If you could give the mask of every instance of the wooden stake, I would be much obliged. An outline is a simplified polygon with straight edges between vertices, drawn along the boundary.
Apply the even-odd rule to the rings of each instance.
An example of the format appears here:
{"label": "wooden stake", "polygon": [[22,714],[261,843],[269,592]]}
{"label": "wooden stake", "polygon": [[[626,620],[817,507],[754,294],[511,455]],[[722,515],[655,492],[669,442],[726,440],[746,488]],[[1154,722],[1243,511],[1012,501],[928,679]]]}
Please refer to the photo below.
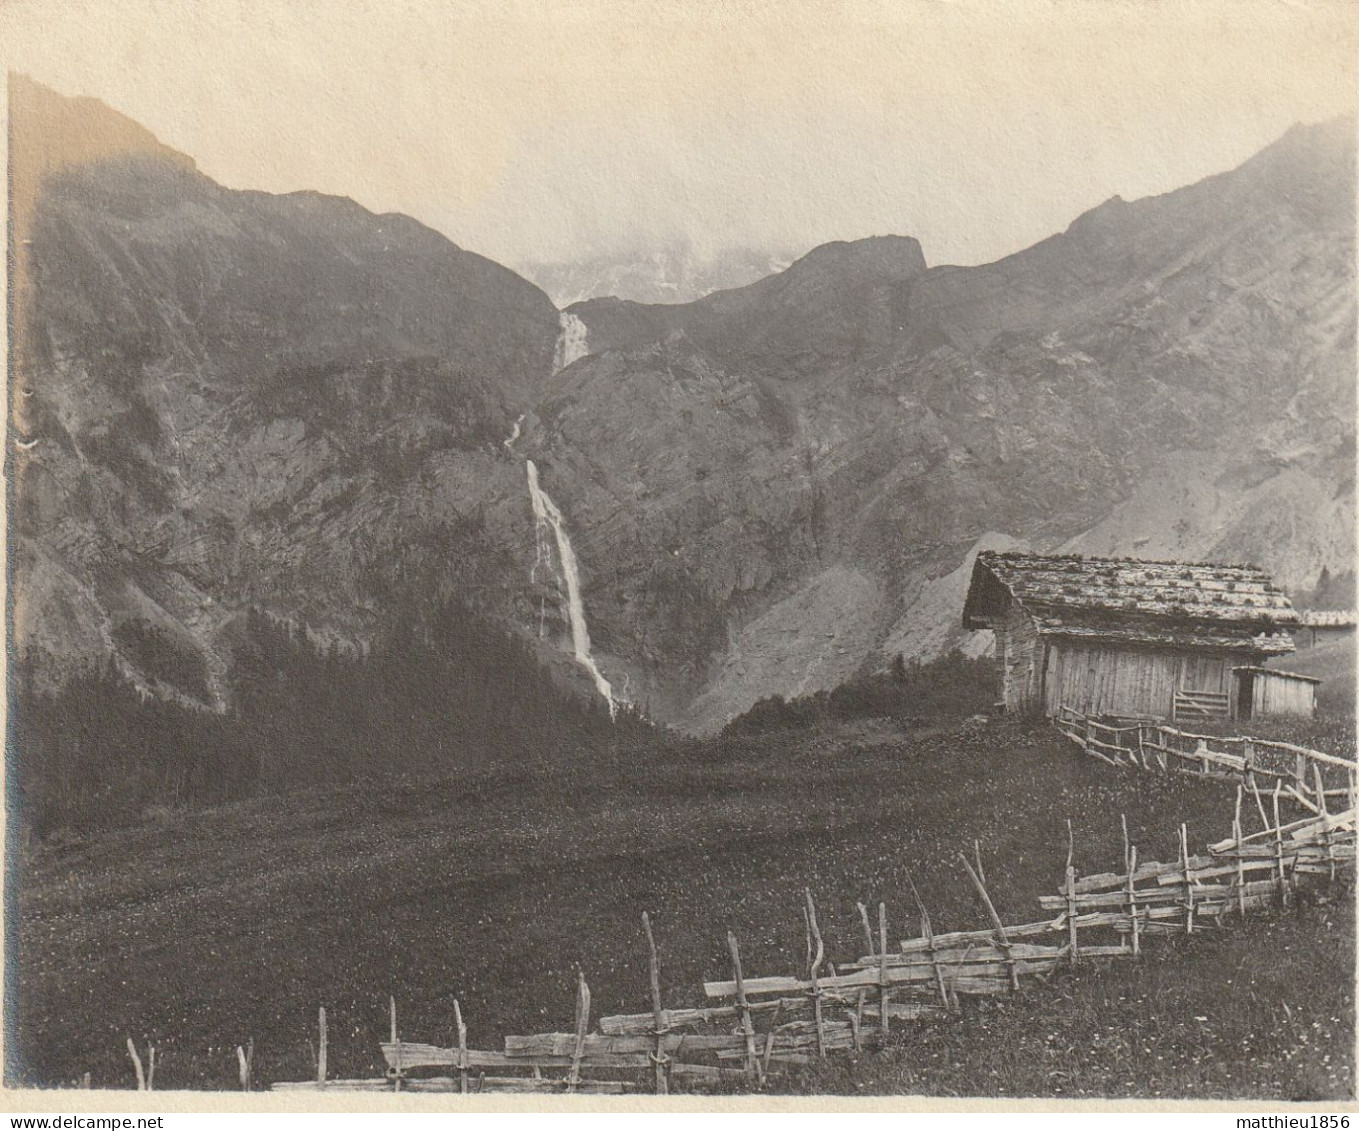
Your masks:
{"label": "wooden stake", "polygon": [[981,857],[980,852],[979,840],[974,839],[974,857],[976,865],[976,871],[983,884],[985,885],[986,879]]}
{"label": "wooden stake", "polygon": [[1136,867],[1131,863],[1132,857],[1132,847],[1130,839],[1126,814],[1120,814],[1124,854],[1124,868],[1128,878],[1130,930],[1136,931],[1135,923],[1136,917],[1134,905],[1135,897],[1132,893],[1132,877]]}
{"label": "wooden stake", "polygon": [[325,1007],[319,1007],[318,1021],[317,1087],[325,1087],[327,1072],[328,1033]]}
{"label": "wooden stake", "polygon": [[974,872],[965,855],[959,855],[992,921],[995,931],[998,947],[1005,956],[1005,961],[1009,972],[1012,991],[1017,992],[1019,988],[1019,981],[1014,959],[1012,954],[1010,941],[1006,933],[1005,928],[978,875]]}
{"label": "wooden stake", "polygon": [[929,958],[942,1004],[946,1010],[950,1007],[949,995],[942,971],[937,959],[931,922],[925,907],[912,880],[907,878],[920,913],[921,932],[926,942],[926,952]]}
{"label": "wooden stake", "polygon": [[1285,868],[1283,843],[1281,823],[1279,815],[1279,802],[1281,785],[1281,781],[1276,783],[1273,795],[1273,807],[1277,878],[1279,890],[1280,906],[1288,906],[1288,889]]}
{"label": "wooden stake", "polygon": [[805,904],[802,909],[803,914],[806,940],[806,952],[805,967],[809,974],[812,967],[814,955],[811,926],[810,919]]}
{"label": "wooden stake", "polygon": [[867,947],[867,954],[871,959],[875,954],[875,949],[872,930],[867,909],[864,903],[860,902],[856,904],[858,910],[865,935]]}
{"label": "wooden stake", "polygon": [[1313,762],[1312,766],[1315,784],[1319,814],[1322,818],[1323,840],[1328,865],[1329,879],[1333,882],[1336,877],[1336,866],[1333,847],[1332,832],[1329,821],[1329,813],[1323,779],[1319,763]]}
{"label": "wooden stake", "polygon": [[[779,1018],[783,1008],[781,999],[776,1005],[767,1035],[761,1072],[761,1080],[767,1080],[777,1035]],[[862,994],[860,1000],[862,1004]]]}
{"label": "wooden stake", "polygon": [[745,1038],[747,1074],[754,1079],[758,1076],[758,1065],[756,1054],[755,1034],[748,1003],[746,998],[738,943],[734,932],[728,931],[729,949],[733,965],[737,1004],[741,1019],[742,1032]]}
{"label": "wooden stake", "polygon": [[389,997],[390,1013],[390,1036],[391,1042],[395,1047],[395,1055],[396,1061],[393,1072],[394,1086],[394,1091],[398,1093],[401,1089],[402,1075],[402,1056],[398,1033],[397,1010],[394,995]]}
{"label": "wooden stake", "polygon": [[142,1062],[132,1038],[128,1036],[127,1041],[128,1052],[133,1062],[136,1078],[138,1091],[147,1091],[146,1082]]}
{"label": "wooden stake", "polygon": [[880,1026],[884,1035],[890,1031],[889,1004],[890,993],[887,972],[887,960],[888,938],[885,902],[880,902],[878,908],[879,938],[879,976],[880,998]]}
{"label": "wooden stake", "polygon": [[580,1073],[586,1038],[588,1032],[591,1001],[591,994],[582,972],[578,968],[578,984],[577,988],[575,1042],[567,1084],[567,1093],[575,1093],[580,1081]]}
{"label": "wooden stake", "polygon": [[[1233,823],[1233,836],[1236,842],[1236,881],[1238,896],[1238,909],[1243,920],[1247,913],[1247,905],[1245,889],[1245,883],[1244,858],[1242,854],[1242,843],[1243,837],[1238,804],[1238,813]],[[1238,803],[1240,799],[1240,792],[1238,792]]]}
{"label": "wooden stake", "polygon": [[1182,823],[1180,830],[1181,858],[1184,879],[1186,916],[1185,925],[1186,933],[1193,933],[1194,901],[1192,879],[1190,871],[1187,835],[1187,826]]}
{"label": "wooden stake", "polygon": [[1260,792],[1253,776],[1250,784],[1252,792],[1262,823],[1262,828],[1266,831],[1270,830],[1270,824]]}
{"label": "wooden stake", "polygon": [[154,1079],[156,1063],[156,1049],[154,1044],[148,1043],[148,1062],[147,1071],[146,1090],[150,1091],[154,1090]]}
{"label": "wooden stake", "polygon": [[660,987],[658,954],[648,914],[644,910],[642,918],[648,946],[650,979],[653,1011],[653,1029],[655,1041],[653,1056],[655,1072],[655,1095],[668,1095],[667,1065],[669,1060],[664,1050],[664,1037],[667,1027]]}
{"label": "wooden stake", "polygon": [[1069,944],[1069,959],[1071,966],[1076,967],[1079,961],[1076,894],[1075,890],[1076,874],[1074,867],[1074,833],[1070,819],[1068,817],[1068,854],[1065,871]]}
{"label": "wooden stake", "polygon": [[459,1052],[459,1077],[461,1094],[469,1094],[469,1082],[467,1050],[467,1030],[461,1013],[459,1000],[455,998],[453,1005]]}
{"label": "wooden stake", "polygon": [[1129,850],[1128,885],[1127,891],[1131,931],[1131,939],[1132,953],[1135,958],[1140,956],[1140,929],[1136,899],[1135,876],[1137,865],[1137,849],[1134,844]]}
{"label": "wooden stake", "polygon": [[243,1091],[250,1091],[252,1087],[253,1045],[253,1037],[248,1040],[246,1047],[237,1046],[238,1066],[240,1082]]}
{"label": "wooden stake", "polygon": [[812,893],[808,887],[805,891],[808,926],[815,943],[815,954],[809,971],[818,1053],[819,1058],[824,1059],[826,1052],[821,996],[819,985],[819,968],[824,956],[824,945],[817,921]]}

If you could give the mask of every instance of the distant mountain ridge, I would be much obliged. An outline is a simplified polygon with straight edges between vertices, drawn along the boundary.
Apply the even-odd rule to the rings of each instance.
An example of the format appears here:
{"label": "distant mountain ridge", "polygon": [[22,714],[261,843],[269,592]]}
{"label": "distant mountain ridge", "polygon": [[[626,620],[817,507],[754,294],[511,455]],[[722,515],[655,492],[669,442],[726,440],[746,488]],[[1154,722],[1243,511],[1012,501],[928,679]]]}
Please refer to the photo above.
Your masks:
{"label": "distant mountain ridge", "polygon": [[577,260],[554,263],[528,263],[520,265],[521,273],[548,293],[559,307],[565,308],[583,300],[610,296],[645,303],[686,303],[716,291],[739,287],[783,270],[795,256],[783,252],[741,247],[728,247],[704,253],[687,241],[668,241],[650,251],[586,257]]}
{"label": "distant mountain ridge", "polygon": [[[1294,589],[1352,570],[1354,537],[1354,123],[1298,127],[1239,168],[1158,198],[1104,203],[1036,246],[988,266],[930,268],[916,240],[894,235],[822,246],[770,275],[681,304],[597,298],[570,305],[573,362],[553,374],[560,313],[538,287],[403,216],[377,216],[342,198],[223,190],[112,110],[12,80],[15,224],[24,242],[16,326],[13,446],[16,632],[23,659],[55,683],[76,666],[109,657],[150,693],[219,705],[231,697],[233,627],[254,607],[305,625],[315,638],[361,647],[395,607],[429,595],[462,600],[528,642],[585,695],[592,686],[572,660],[566,600],[528,499],[524,460],[531,459],[571,533],[596,660],[612,685],[660,720],[709,731],[760,698],[829,688],[855,672],[965,644],[954,590],[978,546],[1257,561]],[[133,643],[152,631],[202,658],[206,690],[178,686],[139,667]],[[48,146],[75,119],[93,142],[72,161]]]}

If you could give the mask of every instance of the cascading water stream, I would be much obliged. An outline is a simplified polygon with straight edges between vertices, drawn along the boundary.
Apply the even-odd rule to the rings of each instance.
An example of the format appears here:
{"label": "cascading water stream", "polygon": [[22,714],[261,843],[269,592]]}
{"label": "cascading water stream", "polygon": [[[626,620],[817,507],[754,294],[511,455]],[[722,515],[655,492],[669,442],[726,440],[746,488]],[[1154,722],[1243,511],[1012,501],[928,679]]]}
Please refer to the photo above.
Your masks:
{"label": "cascading water stream", "polygon": [[607,701],[611,719],[616,716],[617,704],[612,687],[594,661],[580,588],[578,565],[561,512],[552,500],[540,487],[536,465],[532,460],[525,460],[527,479],[533,512],[540,531],[544,525],[549,526],[555,536],[562,577],[566,589],[568,618],[575,660],[589,673],[598,691]]}
{"label": "cascading water stream", "polygon": [[553,372],[555,374],[589,353],[587,344],[588,330],[584,322],[574,315],[564,311],[559,314],[560,330],[554,351]]}

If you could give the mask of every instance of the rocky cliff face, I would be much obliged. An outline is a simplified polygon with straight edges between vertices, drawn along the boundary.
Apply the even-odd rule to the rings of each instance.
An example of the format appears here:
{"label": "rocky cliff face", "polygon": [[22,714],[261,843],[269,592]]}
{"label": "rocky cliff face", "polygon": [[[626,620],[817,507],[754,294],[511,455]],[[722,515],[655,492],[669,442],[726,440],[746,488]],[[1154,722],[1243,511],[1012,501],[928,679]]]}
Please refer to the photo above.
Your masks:
{"label": "rocky cliff face", "polygon": [[816,690],[899,652],[919,656],[962,641],[941,587],[976,546],[1020,539],[1036,548],[1259,561],[1290,587],[1311,586],[1322,567],[1351,569],[1353,539],[1354,295],[1354,148],[1351,122],[1296,129],[1240,169],[1157,199],[1107,202],[1046,242],[991,266],[927,270],[913,241],[890,239],[824,247],[779,276],[679,308],[599,300],[571,308],[587,327],[591,355],[560,375],[526,441],[559,471],[565,510],[577,517],[583,560],[607,562],[615,580],[598,579],[591,590],[597,635],[622,655],[650,662],[657,618],[640,614],[660,579],[679,607],[688,653],[666,647],[669,687],[685,679],[678,717],[693,727],[712,727],[759,696]]}
{"label": "rocky cliff face", "polygon": [[[132,124],[95,102],[66,100],[19,78],[11,94],[19,281],[12,451],[17,641],[44,679],[58,679],[73,665],[113,657],[127,675],[153,692],[220,706],[230,690],[230,625],[243,608],[257,603],[339,642],[362,641],[396,591],[424,586],[479,592],[514,542],[486,534],[485,502],[520,490],[499,442],[549,375],[559,313],[536,287],[401,215],[375,216],[348,200],[303,193],[279,196],[222,189]],[[202,654],[209,676],[179,686],[141,670],[132,643],[153,630],[183,655]]]}
{"label": "rocky cliff face", "polygon": [[[15,221],[24,242],[16,379],[15,520],[19,644],[48,676],[106,655],[153,692],[213,704],[230,694],[232,622],[255,604],[339,642],[359,645],[391,606],[433,592],[461,594],[557,658],[589,694],[591,684],[569,660],[568,601],[529,504],[524,461],[531,458],[570,535],[596,660],[614,689],[663,719],[706,730],[765,695],[814,691],[901,653],[923,657],[960,642],[958,580],[977,545],[1256,560],[1296,588],[1353,566],[1354,152],[1351,123],[1296,129],[1241,168],[1160,198],[1103,204],[1054,238],[993,265],[928,268],[917,241],[890,236],[820,247],[778,274],[689,303],[657,305],[598,298],[559,313],[537,288],[401,216],[375,216],[343,199],[225,191],[116,114],[15,84]],[[205,662],[202,686],[172,686],[138,667],[138,643],[151,628]],[[74,154],[52,150],[71,131],[44,124],[79,119],[86,140]],[[567,325],[573,361],[554,374],[554,343]]]}

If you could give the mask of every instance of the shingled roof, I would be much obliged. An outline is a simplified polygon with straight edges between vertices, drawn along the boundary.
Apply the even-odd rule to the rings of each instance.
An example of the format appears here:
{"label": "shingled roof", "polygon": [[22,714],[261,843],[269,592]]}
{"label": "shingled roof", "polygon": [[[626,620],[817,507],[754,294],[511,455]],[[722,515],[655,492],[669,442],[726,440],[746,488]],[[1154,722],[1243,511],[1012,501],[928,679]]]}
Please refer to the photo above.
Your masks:
{"label": "shingled roof", "polygon": [[1355,625],[1357,618],[1355,610],[1320,610],[1311,609],[1299,611],[1301,625],[1308,627],[1349,627]]}
{"label": "shingled roof", "polygon": [[1205,647],[1263,654],[1291,652],[1294,646],[1286,630],[1299,624],[1299,617],[1285,594],[1264,571],[1248,566],[985,552],[978,554],[963,612],[965,628],[989,628],[1013,597],[1033,617],[1041,634],[1093,637],[1127,643]]}

